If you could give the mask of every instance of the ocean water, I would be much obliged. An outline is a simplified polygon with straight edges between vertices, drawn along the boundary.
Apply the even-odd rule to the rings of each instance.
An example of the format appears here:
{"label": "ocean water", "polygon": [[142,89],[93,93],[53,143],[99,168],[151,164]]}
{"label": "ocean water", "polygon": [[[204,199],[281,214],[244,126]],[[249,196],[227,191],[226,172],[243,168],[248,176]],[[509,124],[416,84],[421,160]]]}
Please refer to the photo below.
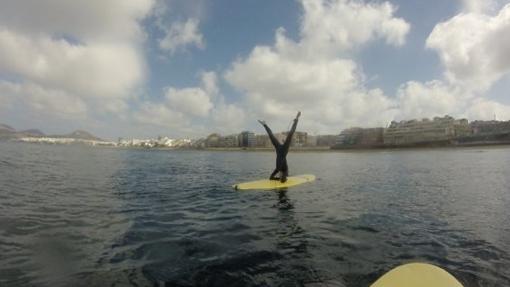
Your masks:
{"label": "ocean water", "polygon": [[290,174],[313,173],[319,178],[316,182],[282,191],[235,191],[230,186],[235,183],[269,176],[274,164],[274,153],[260,152],[159,151],[24,144],[0,142],[0,286],[368,286],[381,275],[400,264],[419,261],[437,264],[452,273],[466,286],[510,286],[510,151],[509,147],[353,152],[289,153]]}

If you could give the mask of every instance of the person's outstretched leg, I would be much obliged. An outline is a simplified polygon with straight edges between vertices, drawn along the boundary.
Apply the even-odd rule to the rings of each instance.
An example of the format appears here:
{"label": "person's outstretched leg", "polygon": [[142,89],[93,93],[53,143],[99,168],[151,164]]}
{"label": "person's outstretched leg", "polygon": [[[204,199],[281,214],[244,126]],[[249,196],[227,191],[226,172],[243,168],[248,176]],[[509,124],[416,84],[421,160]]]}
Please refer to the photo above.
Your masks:
{"label": "person's outstretched leg", "polygon": [[283,172],[282,170],[282,174],[280,180],[283,184],[284,183],[287,181],[288,174],[288,170],[284,170]]}
{"label": "person's outstretched leg", "polygon": [[277,148],[280,144],[280,143],[276,138],[272,132],[272,131],[267,125],[264,121],[260,120],[258,121],[262,124],[266,131],[274,147]]}
{"label": "person's outstretched leg", "polygon": [[270,180],[278,180],[281,179],[274,176],[278,173],[278,168],[277,170],[276,168],[270,176]]}
{"label": "person's outstretched leg", "polygon": [[283,144],[285,153],[285,155],[288,151],[294,134],[295,133],[299,118],[301,114],[299,111],[296,117],[293,121],[293,124],[291,129],[288,134],[286,139]]}
{"label": "person's outstretched leg", "polygon": [[281,172],[281,176],[280,181],[283,183],[287,181],[288,173],[288,166],[286,160],[282,163]]}

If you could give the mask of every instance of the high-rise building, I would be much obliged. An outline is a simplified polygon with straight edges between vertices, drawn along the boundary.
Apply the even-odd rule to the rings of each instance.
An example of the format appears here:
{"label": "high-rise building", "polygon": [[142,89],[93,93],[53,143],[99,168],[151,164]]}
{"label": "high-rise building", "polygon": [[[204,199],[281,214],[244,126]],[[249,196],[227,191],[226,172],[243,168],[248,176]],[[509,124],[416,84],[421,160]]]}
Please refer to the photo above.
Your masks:
{"label": "high-rise building", "polygon": [[256,145],[256,138],[254,133],[249,131],[243,131],[239,136],[239,146],[242,147],[255,147]]}

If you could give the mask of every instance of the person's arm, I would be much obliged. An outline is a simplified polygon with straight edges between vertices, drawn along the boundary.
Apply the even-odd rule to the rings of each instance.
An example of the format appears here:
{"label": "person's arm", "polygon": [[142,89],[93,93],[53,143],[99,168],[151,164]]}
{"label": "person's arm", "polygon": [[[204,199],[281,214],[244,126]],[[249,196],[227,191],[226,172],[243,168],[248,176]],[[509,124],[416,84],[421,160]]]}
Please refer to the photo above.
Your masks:
{"label": "person's arm", "polygon": [[297,127],[299,116],[300,118],[301,112],[298,112],[298,113],[295,119],[293,120],[294,122],[291,129],[288,134],[284,144],[284,146],[288,148],[290,145],[293,135],[294,134]]}
{"label": "person's arm", "polygon": [[272,143],[275,148],[280,144],[279,142],[273,134],[271,130],[263,120],[258,120],[263,126],[265,129]]}

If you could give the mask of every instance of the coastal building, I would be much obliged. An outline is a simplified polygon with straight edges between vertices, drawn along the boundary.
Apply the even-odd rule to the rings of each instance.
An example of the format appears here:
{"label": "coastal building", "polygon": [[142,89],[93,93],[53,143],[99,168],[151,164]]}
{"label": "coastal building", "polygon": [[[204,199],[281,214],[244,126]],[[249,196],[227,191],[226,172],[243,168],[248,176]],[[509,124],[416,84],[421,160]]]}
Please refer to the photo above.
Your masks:
{"label": "coastal building", "polygon": [[173,140],[172,141],[172,145],[167,147],[178,148],[188,148],[192,146],[192,140],[190,139],[175,139]]}
{"label": "coastal building", "polygon": [[354,128],[350,128],[342,131],[338,137],[334,148],[352,148],[357,147],[361,148],[378,147],[382,146],[384,144],[383,140],[384,128],[360,128],[356,127]]}
{"label": "coastal building", "polygon": [[313,147],[317,145],[317,136],[311,135],[307,135],[306,142],[306,146],[309,147]]}
{"label": "coastal building", "polygon": [[341,132],[337,138],[337,140],[335,143],[335,147],[347,146],[351,146],[355,145],[358,141],[358,136],[359,138],[360,130],[363,128],[352,127],[354,128],[349,128],[342,131]]}
{"label": "coastal building", "polygon": [[239,146],[242,147],[255,147],[256,145],[256,138],[254,133],[249,131],[243,131],[239,136]]}
{"label": "coastal building", "polygon": [[229,135],[224,137],[220,137],[219,142],[219,146],[222,147],[238,147],[239,145],[239,136],[236,134],[232,135]]}
{"label": "coastal building", "polygon": [[76,138],[64,138],[44,137],[22,137],[15,140],[22,142],[35,143],[54,144],[80,144],[94,146],[116,146],[116,143],[114,142],[99,140],[78,139]]}
{"label": "coastal building", "polygon": [[190,146],[193,148],[197,149],[201,149],[206,148],[206,139],[202,138],[198,139],[197,139],[190,141]]}
{"label": "coastal building", "polygon": [[388,128],[384,131],[383,138],[384,145],[389,146],[407,146],[418,145],[437,144],[444,145],[449,144],[457,137],[467,136],[471,134],[471,129],[466,119],[455,119],[449,116],[437,117],[431,120],[427,119],[417,120],[413,120],[397,122],[393,121]]}
{"label": "coastal building", "polygon": [[177,148],[190,147],[192,143],[190,139],[173,139],[166,137],[161,137],[161,136],[156,139],[127,139],[119,138],[119,139],[116,145],[120,147],[133,147],[154,148]]}
{"label": "coastal building", "polygon": [[306,132],[296,131],[293,136],[291,144],[291,146],[297,147],[301,147],[306,146],[308,134]]}
{"label": "coastal building", "polygon": [[[291,146],[294,147],[302,147],[306,145],[307,141],[308,134],[306,132],[296,131],[295,131],[292,137]],[[275,135],[279,140],[282,144],[287,138],[288,134],[288,132],[283,132],[276,135]]]}
{"label": "coastal building", "polygon": [[469,136],[460,137],[456,139],[455,143],[459,145],[475,145],[498,144],[506,144],[510,143],[510,121],[475,121],[470,123],[470,127],[472,132]]}
{"label": "coastal building", "polygon": [[284,143],[287,137],[287,133],[285,132],[282,132],[278,133],[274,134],[274,135],[280,143]]}
{"label": "coastal building", "polygon": [[255,136],[256,140],[256,147],[267,148],[273,147],[272,146],[272,144],[268,135],[266,134],[260,134]]}
{"label": "coastal building", "polygon": [[317,137],[316,146],[323,147],[331,147],[335,145],[338,141],[338,135],[318,135]]}
{"label": "coastal building", "polygon": [[510,121],[475,121],[469,124],[472,130],[473,135],[489,135],[502,134],[506,134],[510,133]]}
{"label": "coastal building", "polygon": [[175,139],[172,139],[167,137],[163,137],[159,136],[157,142],[157,146],[164,147],[170,147],[174,146]]}
{"label": "coastal building", "polygon": [[219,134],[215,133],[213,133],[208,136],[205,141],[205,146],[208,147],[220,147],[220,141],[221,137]]}

